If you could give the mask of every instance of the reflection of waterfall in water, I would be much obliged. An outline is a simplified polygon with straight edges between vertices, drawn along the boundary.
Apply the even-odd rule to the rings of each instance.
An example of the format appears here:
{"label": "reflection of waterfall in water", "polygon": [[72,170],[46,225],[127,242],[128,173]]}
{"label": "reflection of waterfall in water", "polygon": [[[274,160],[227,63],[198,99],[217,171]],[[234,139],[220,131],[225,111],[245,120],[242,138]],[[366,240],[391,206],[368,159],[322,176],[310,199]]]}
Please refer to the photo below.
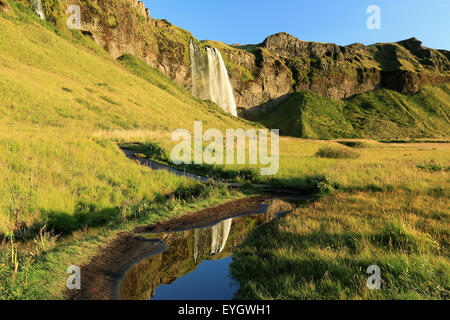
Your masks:
{"label": "reflection of waterfall in water", "polygon": [[222,252],[225,247],[230,231],[232,223],[232,219],[228,219],[212,227],[212,232],[211,251],[211,255],[213,255]]}
{"label": "reflection of waterfall in water", "polygon": [[194,258],[194,264],[196,265],[198,260],[199,252],[199,229],[195,229],[194,232],[194,254],[193,252]]}
{"label": "reflection of waterfall in water", "polygon": [[211,100],[221,107],[224,111],[237,117],[236,105],[233,91],[225,64],[218,49],[206,47],[207,53],[206,57],[205,57],[200,47],[191,41],[190,48],[192,71],[192,94],[197,97],[203,100]]}
{"label": "reflection of waterfall in water", "polygon": [[34,9],[35,13],[39,16],[40,19],[45,20],[45,15],[43,7],[42,2],[41,0],[32,0],[32,2]]}
{"label": "reflection of waterfall in water", "polygon": [[167,232],[149,235],[149,241],[163,241],[167,250],[160,252],[157,245],[150,257],[139,262],[128,271],[120,285],[120,298],[129,300],[146,299],[163,299],[178,300],[213,299],[218,300],[231,299],[238,287],[230,275],[229,268],[232,261],[233,250],[243,242],[249,234],[256,230],[259,226],[272,220],[280,214],[292,211],[293,205],[280,200],[267,200],[260,206],[254,208],[254,214],[237,216],[209,227],[209,222],[205,221],[205,226],[191,230]]}

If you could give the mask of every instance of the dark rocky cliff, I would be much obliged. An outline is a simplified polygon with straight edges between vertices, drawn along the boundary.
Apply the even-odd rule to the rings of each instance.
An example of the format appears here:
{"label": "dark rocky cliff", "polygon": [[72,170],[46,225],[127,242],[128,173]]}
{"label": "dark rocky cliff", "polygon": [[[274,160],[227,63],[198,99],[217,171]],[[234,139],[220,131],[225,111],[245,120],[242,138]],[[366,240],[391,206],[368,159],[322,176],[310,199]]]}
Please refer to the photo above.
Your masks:
{"label": "dark rocky cliff", "polygon": [[9,8],[9,6],[6,0],[0,0],[0,11],[7,12],[8,12]]}
{"label": "dark rocky cliff", "polygon": [[80,6],[82,19],[81,29],[83,33],[90,35],[96,43],[105,49],[112,57],[116,59],[125,54],[131,54],[144,60],[151,66],[162,72],[178,83],[187,86],[190,82],[189,42],[192,37],[190,33],[175,26],[165,20],[157,20],[152,18],[149,10],[145,7],[143,2],[136,0],[75,0],[74,3]]}
{"label": "dark rocky cliff", "polygon": [[[268,37],[261,45],[241,47],[250,51],[255,57],[255,64],[254,80],[247,84],[240,79],[233,75],[232,79],[241,99],[239,105],[246,108],[260,105],[283,96],[287,93],[303,91],[310,91],[329,98],[343,99],[379,88],[391,89],[409,95],[417,92],[427,85],[436,85],[450,81],[450,69],[449,52],[444,50],[435,50],[423,47],[420,41],[414,38],[396,43],[376,44],[369,46],[354,44],[344,47],[333,44],[326,44],[302,41],[286,33],[281,33]],[[253,99],[254,87],[256,83],[260,84],[262,91],[267,94],[260,96],[259,104]],[[270,74],[268,82],[264,82],[260,76]],[[239,63],[238,59],[233,59],[235,63]],[[244,62],[249,59],[245,57]],[[228,54],[232,56],[237,54]]]}

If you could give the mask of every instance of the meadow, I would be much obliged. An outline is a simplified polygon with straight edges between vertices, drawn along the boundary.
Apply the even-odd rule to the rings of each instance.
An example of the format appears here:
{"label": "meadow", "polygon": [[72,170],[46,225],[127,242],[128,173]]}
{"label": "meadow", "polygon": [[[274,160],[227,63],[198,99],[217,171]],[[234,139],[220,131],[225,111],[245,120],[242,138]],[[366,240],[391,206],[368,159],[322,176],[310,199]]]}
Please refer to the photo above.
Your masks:
{"label": "meadow", "polygon": [[[372,140],[310,140],[280,137],[280,171],[273,177],[255,177],[256,181],[294,188],[315,195],[314,199],[303,204],[291,214],[263,227],[235,251],[231,272],[241,285],[236,299],[449,299],[450,264],[449,201],[450,146],[444,141],[415,141],[400,143],[384,143]],[[366,272],[369,265],[377,265],[381,268],[382,290],[369,290],[365,284],[369,276]],[[247,169],[256,172],[255,167],[225,165],[220,169],[197,168],[198,171],[219,177],[225,172]],[[136,149],[145,152],[146,142]]]}
{"label": "meadow", "polygon": [[[285,159],[281,175],[291,182],[296,168],[303,174],[325,174],[328,178],[323,187],[326,194],[311,202],[303,205],[291,214],[264,227],[237,249],[231,269],[232,275],[242,284],[236,298],[243,299],[450,299],[449,222],[449,145],[423,143],[386,145],[374,143],[374,147],[362,150],[359,159],[313,159],[311,152],[300,161],[298,156]],[[366,272],[370,265],[380,266],[382,282],[381,290],[369,290],[365,284],[369,276]],[[298,153],[291,148],[288,154]]]}

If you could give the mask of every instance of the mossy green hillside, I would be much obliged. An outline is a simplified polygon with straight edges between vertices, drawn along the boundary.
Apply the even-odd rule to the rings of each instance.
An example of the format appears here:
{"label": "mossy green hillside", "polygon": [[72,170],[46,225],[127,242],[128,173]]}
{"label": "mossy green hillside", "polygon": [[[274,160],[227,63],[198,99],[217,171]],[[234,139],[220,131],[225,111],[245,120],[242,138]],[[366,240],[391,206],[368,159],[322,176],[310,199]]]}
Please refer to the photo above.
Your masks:
{"label": "mossy green hillside", "polygon": [[291,95],[288,99],[275,108],[259,115],[258,121],[271,128],[279,128],[281,134],[295,137],[312,138],[370,138],[374,139],[399,138],[448,137],[450,133],[450,107],[449,84],[436,87],[427,87],[418,93],[411,96],[406,96],[394,91],[383,89],[358,95],[343,101],[325,98],[311,92],[302,92]]}

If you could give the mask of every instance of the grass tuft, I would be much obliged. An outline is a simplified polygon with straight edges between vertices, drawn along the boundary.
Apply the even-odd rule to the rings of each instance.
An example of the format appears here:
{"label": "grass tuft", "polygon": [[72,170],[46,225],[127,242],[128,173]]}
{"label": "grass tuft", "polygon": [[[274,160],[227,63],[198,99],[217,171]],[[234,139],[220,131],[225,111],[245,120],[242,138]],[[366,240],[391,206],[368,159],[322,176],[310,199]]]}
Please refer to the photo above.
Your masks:
{"label": "grass tuft", "polygon": [[316,153],[316,157],[324,158],[339,159],[356,159],[360,157],[359,153],[356,152],[351,150],[341,148],[333,147],[323,147]]}
{"label": "grass tuft", "polygon": [[444,172],[442,171],[449,172],[450,170],[450,166],[446,165],[442,163],[438,163],[432,160],[416,166],[418,167],[419,169],[430,172]]}

